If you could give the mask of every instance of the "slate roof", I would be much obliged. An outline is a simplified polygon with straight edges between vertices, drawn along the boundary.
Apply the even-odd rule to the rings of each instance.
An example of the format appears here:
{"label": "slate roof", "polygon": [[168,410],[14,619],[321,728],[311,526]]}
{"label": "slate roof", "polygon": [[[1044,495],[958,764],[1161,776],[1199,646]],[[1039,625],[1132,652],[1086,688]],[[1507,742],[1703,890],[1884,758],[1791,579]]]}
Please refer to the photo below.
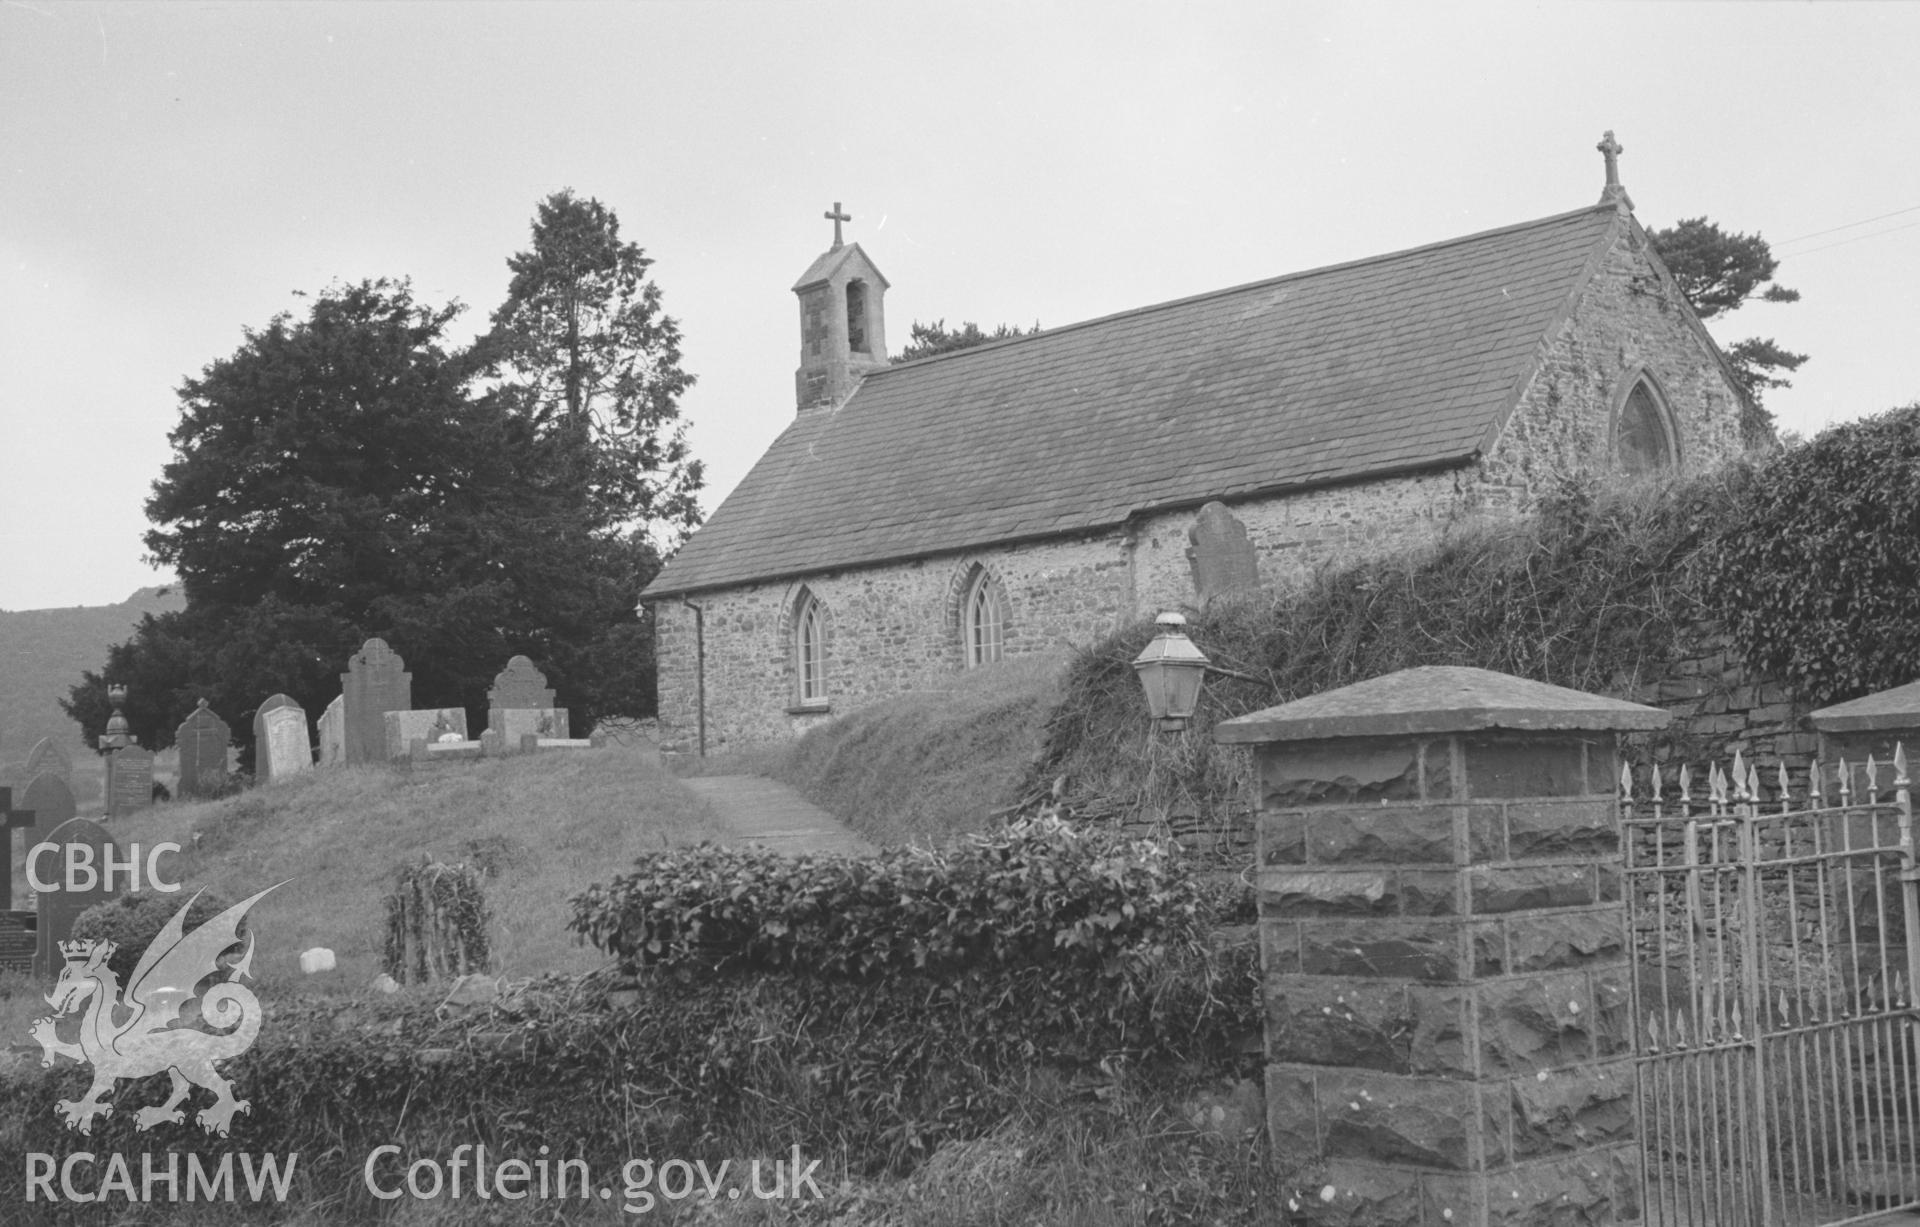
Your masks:
{"label": "slate roof", "polygon": [[1394,672],[1224,721],[1214,726],[1215,741],[1228,744],[1421,733],[1441,733],[1496,729],[1521,730],[1647,730],[1667,727],[1672,715],[1667,711],[1478,668],[1459,666],[1421,666]]}
{"label": "slate roof", "polygon": [[1267,280],[874,371],[842,406],[801,414],[647,588],[644,599],[1112,526],[1140,513],[1465,463],[1491,445],[1599,258],[1628,219],[1610,203],[1389,255]]}
{"label": "slate roof", "polygon": [[890,287],[890,283],[879,271],[857,242],[830,249],[817,258],[794,284],[792,290],[797,291],[812,285],[827,281],[840,266],[857,254],[862,258],[884,287]]}

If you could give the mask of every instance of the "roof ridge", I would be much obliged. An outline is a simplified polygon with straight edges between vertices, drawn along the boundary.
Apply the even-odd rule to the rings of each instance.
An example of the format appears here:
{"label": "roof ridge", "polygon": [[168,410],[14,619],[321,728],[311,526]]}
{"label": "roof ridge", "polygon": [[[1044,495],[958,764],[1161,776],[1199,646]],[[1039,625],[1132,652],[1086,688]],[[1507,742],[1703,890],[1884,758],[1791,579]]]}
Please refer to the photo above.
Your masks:
{"label": "roof ridge", "polygon": [[869,380],[895,371],[916,368],[942,360],[967,356],[1133,317],[1244,292],[1302,278],[1356,268],[1562,222],[1584,215],[1597,213],[1618,214],[1619,208],[1610,201],[1528,221],[1512,224],[1372,256],[1324,265],[1132,308],[1056,327],[890,364],[866,373]]}

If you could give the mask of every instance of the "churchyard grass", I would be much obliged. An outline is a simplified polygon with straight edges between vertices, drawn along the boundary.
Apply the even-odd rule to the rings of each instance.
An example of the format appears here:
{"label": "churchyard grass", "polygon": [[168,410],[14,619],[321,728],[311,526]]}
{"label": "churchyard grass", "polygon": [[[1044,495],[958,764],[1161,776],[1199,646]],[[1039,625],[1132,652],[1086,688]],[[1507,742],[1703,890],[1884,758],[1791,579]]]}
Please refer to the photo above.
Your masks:
{"label": "churchyard grass", "polygon": [[[359,990],[380,973],[385,896],[395,867],[424,857],[476,865],[486,872],[496,969],[511,978],[586,971],[605,962],[597,952],[575,944],[564,928],[569,898],[623,868],[644,850],[689,846],[719,833],[707,825],[703,804],[639,749],[615,745],[603,750],[488,759],[401,772],[379,767],[333,768],[212,802],[162,804],[110,822],[109,829],[122,848],[177,842],[183,852],[160,860],[162,876],[183,883],[182,902],[196,889],[209,889],[231,902],[282,881],[249,915],[261,935],[255,966],[266,989],[304,994]],[[335,950],[338,969],[310,978],[298,972],[299,952],[316,945]],[[0,1005],[0,1033],[6,1033],[7,1009]]]}
{"label": "churchyard grass", "polygon": [[1047,716],[1058,699],[1058,681],[1065,663],[1064,653],[1001,662],[955,674],[941,688],[913,691],[863,709],[806,734],[754,772],[784,780],[879,846],[940,841],[990,826],[996,813],[1013,804],[1034,757]]}

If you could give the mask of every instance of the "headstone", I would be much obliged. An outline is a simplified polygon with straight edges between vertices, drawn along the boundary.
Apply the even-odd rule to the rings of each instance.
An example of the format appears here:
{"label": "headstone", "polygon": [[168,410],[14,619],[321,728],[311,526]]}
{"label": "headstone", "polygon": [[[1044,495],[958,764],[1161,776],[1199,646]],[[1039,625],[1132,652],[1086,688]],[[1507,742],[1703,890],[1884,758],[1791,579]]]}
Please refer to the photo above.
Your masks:
{"label": "headstone", "polygon": [[51,831],[76,815],[76,803],[74,795],[67,783],[56,774],[44,772],[31,780],[21,795],[20,806],[34,814],[32,826],[25,830],[23,847],[30,849],[33,844],[47,839]]}
{"label": "headstone", "polygon": [[14,790],[9,786],[0,786],[0,913],[12,911],[12,891],[14,831],[23,832],[22,847],[23,855],[30,851],[36,841],[36,826],[37,812],[26,806],[23,798],[19,809],[14,804]]}
{"label": "headstone", "polygon": [[446,733],[457,733],[461,741],[468,739],[465,709],[455,708],[391,711],[384,714],[384,761],[392,761],[409,757],[411,743],[419,739],[433,745]]}
{"label": "headstone", "polygon": [[224,785],[230,769],[229,748],[232,730],[209,708],[206,699],[201,699],[195,711],[177,727],[176,739],[179,755],[177,790],[181,798],[203,798],[215,795]]}
{"label": "headstone", "polygon": [[551,708],[554,704],[554,691],[547,687],[543,673],[525,655],[515,655],[510,660],[506,668],[497,675],[488,697],[489,709]]}
{"label": "headstone", "polygon": [[516,654],[496,679],[489,696],[488,729],[499,733],[504,748],[522,747],[527,737],[566,739],[569,735],[567,710],[554,707],[554,691],[546,686],[546,679],[527,657]]}
{"label": "headstone", "polygon": [[135,745],[112,751],[107,757],[106,784],[107,789],[106,814],[110,817],[121,816],[152,805],[154,753]]}
{"label": "headstone", "polygon": [[59,742],[50,737],[43,737],[34,745],[27,758],[23,778],[29,781],[43,772],[51,771],[59,775],[71,788],[73,781],[73,764],[68,750]]}
{"label": "headstone", "polygon": [[339,766],[345,763],[344,695],[336,696],[324,711],[319,721],[320,766]]}
{"label": "headstone", "polygon": [[1198,603],[1203,607],[1215,598],[1257,592],[1260,585],[1257,556],[1244,525],[1223,504],[1216,501],[1203,505],[1188,533],[1190,544],[1186,550]]}
{"label": "headstone", "polygon": [[305,712],[294,699],[284,694],[276,694],[265,701],[256,712],[254,722],[256,776],[261,783],[282,781],[311,771],[313,766],[312,748]]}
{"label": "headstone", "polygon": [[[54,882],[56,889],[38,895],[34,973],[48,979],[57,973],[63,962],[59,944],[71,939],[74,920],[89,907],[118,895],[119,891],[107,889],[102,872],[110,852],[116,864],[121,863],[117,846],[105,829],[89,819],[73,818],[53,829],[43,842],[59,849],[41,854],[37,867],[41,880]],[[75,874],[75,883],[86,889],[68,889],[66,867],[70,858],[66,848],[85,845],[91,851],[71,856],[72,863],[92,866],[91,885],[84,874]]]}
{"label": "headstone", "polygon": [[345,758],[347,764],[388,762],[389,758],[385,717],[387,712],[411,710],[411,674],[404,670],[404,661],[380,638],[370,638],[349,662],[348,672],[342,675]]}
{"label": "headstone", "polygon": [[[19,805],[28,820],[25,824],[12,823],[20,831],[21,865],[36,845],[49,840],[53,831],[75,816],[76,804],[72,791],[65,780],[54,772],[42,772],[31,781],[20,797]],[[13,906],[10,880],[0,891],[0,911],[8,910]],[[11,862],[0,867],[11,873]]]}
{"label": "headstone", "polygon": [[566,739],[569,735],[568,709],[552,708],[533,709],[494,709],[489,712],[489,727],[500,732],[507,747],[519,746],[527,736],[539,739]]}

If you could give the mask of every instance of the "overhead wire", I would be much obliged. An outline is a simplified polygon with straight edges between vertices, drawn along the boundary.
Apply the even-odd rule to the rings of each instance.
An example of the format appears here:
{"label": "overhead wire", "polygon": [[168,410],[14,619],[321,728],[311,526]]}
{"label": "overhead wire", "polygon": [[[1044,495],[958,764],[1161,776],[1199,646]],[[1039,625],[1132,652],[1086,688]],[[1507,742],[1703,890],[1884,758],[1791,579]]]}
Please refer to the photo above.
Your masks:
{"label": "overhead wire", "polygon": [[[1782,240],[1772,246],[1784,246],[1811,238],[1818,237],[1893,217],[1920,211],[1920,204],[1896,210],[1869,218],[1847,223],[1824,230]],[[1897,227],[1902,230],[1907,227]]]}

